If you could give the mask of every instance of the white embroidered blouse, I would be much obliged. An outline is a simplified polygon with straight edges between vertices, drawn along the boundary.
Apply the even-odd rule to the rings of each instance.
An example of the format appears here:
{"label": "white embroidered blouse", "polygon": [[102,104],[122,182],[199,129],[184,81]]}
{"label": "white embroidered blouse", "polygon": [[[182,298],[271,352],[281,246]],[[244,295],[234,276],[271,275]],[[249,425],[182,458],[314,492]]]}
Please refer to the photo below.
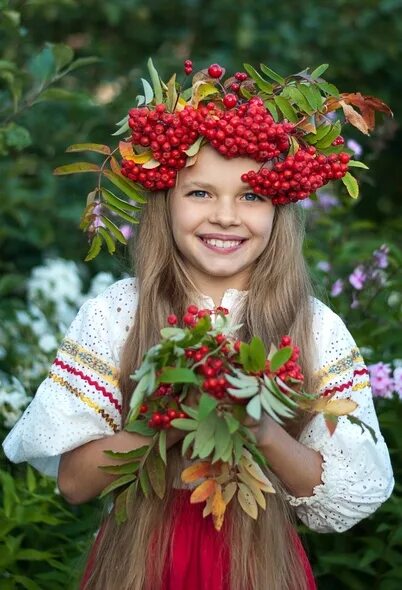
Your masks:
{"label": "white embroidered blouse", "polygon": [[[40,386],[33,400],[3,443],[5,453],[12,462],[28,461],[41,472],[56,477],[60,455],[90,441],[115,434],[121,427],[121,394],[118,387],[119,359],[123,344],[133,322],[138,298],[136,279],[123,279],[111,286],[101,295],[88,301],[83,305],[64,338],[47,378]],[[313,330],[317,350],[315,368],[320,378],[320,394],[336,393],[336,397],[351,397],[359,404],[354,414],[374,429],[378,440],[376,444],[369,433],[341,416],[334,435],[330,436],[321,415],[315,416],[300,436],[300,442],[320,452],[323,458],[322,483],[316,486],[311,497],[287,497],[302,521],[313,530],[321,532],[344,531],[372,513],[390,496],[394,483],[388,451],[380,431],[372,399],[367,369],[352,337],[339,317],[320,301],[314,299]],[[246,293],[230,289],[225,292],[221,304],[235,314],[236,308]],[[213,300],[205,296],[201,305],[214,308]]]}

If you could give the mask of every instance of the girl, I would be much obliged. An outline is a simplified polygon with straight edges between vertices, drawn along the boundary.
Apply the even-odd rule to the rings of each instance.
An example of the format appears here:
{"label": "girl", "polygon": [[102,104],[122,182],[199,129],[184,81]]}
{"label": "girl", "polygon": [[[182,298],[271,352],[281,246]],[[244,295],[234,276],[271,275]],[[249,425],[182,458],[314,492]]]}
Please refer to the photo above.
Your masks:
{"label": "girl", "polygon": [[84,304],[66,336],[48,376],[29,407],[4,443],[5,452],[13,462],[27,461],[46,474],[57,476],[60,491],[71,504],[84,502],[98,495],[114,478],[97,467],[117,463],[103,455],[105,450],[126,451],[146,445],[147,438],[122,430],[133,386],[131,376],[147,349],[159,340],[159,331],[172,311],[181,318],[190,302],[211,310],[220,305],[228,309],[235,323],[242,323],[240,338],[245,340],[257,334],[269,345],[289,333],[301,348],[306,390],[352,398],[359,404],[355,414],[374,429],[378,442],[343,417],[331,437],[321,415],[282,427],[266,415],[252,426],[259,448],[266,455],[277,493],[269,495],[267,510],[254,522],[232,502],[221,532],[214,531],[210,518],[203,519],[200,504],[191,505],[178,476],[183,468],[179,444],[183,434],[171,428],[168,432],[168,491],[164,499],[136,497],[130,519],[118,526],[112,513],[106,516],[81,585],[86,590],[302,590],[316,588],[311,570],[292,523],[292,511],[315,532],[344,531],[375,511],[389,496],[394,486],[388,452],[378,427],[364,361],[341,319],[314,297],[302,253],[303,227],[297,204],[274,204],[275,199],[251,189],[247,179],[260,171],[262,163],[244,155],[228,158],[206,142],[190,165],[180,167],[173,188],[151,194],[144,208],[135,247],[136,278],[120,280],[100,296]]}

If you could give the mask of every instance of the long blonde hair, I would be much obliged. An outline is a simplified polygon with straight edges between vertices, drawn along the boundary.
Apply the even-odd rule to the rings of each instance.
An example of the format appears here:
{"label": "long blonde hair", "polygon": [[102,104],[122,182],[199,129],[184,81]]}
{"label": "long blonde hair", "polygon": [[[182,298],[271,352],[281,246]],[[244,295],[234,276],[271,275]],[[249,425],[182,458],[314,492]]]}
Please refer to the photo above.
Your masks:
{"label": "long blonde hair", "polygon": [[[301,362],[307,390],[313,391],[315,385],[311,363],[313,348],[312,334],[311,285],[302,252],[304,230],[299,208],[293,204],[276,208],[272,232],[268,245],[255,264],[241,313],[243,324],[240,336],[245,340],[252,335],[259,335],[269,347],[270,342],[278,342],[282,335],[289,333],[301,349]],[[197,296],[192,282],[185,269],[181,255],[174,242],[170,226],[169,194],[152,194],[144,211],[134,248],[136,273],[139,283],[139,301],[134,324],[127,338],[122,354],[120,384],[123,397],[123,415],[127,412],[128,404],[134,385],[130,376],[140,364],[146,350],[159,339],[159,331],[165,324],[167,315],[172,312],[181,317],[188,305],[196,300]],[[94,570],[84,590],[159,590],[173,528],[172,505],[174,500],[173,483],[183,464],[176,444],[168,453],[168,492],[165,499],[136,497],[129,520],[123,525],[116,525],[113,513],[107,517],[98,551]],[[300,558],[295,544],[291,513],[281,484],[272,472],[266,471],[276,487],[277,493],[267,498],[267,508],[255,522],[243,513],[234,500],[228,507],[226,541],[230,549],[230,590],[305,590],[307,586]],[[306,420],[302,417],[288,429],[294,435],[298,434]],[[151,539],[152,538],[152,568],[147,567]]]}

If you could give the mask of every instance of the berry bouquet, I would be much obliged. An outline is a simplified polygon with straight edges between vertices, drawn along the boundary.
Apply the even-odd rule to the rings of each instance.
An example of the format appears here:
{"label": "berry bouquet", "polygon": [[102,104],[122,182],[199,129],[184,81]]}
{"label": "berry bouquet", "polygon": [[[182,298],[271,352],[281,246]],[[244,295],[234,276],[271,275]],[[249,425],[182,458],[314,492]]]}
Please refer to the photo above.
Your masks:
{"label": "berry bouquet", "polygon": [[101,493],[120,491],[115,500],[115,514],[119,523],[126,520],[132,497],[141,491],[146,497],[153,492],[162,499],[166,491],[167,431],[172,428],[183,431],[184,437],[181,443],[182,455],[191,463],[181,474],[182,482],[195,486],[190,497],[191,503],[206,502],[203,512],[204,517],[211,514],[217,531],[222,527],[226,508],[235,496],[242,509],[255,520],[258,515],[258,507],[264,511],[266,504],[265,493],[275,493],[274,488],[262,469],[268,464],[265,456],[259,451],[252,431],[246,424],[259,422],[264,411],[279,423],[295,418],[300,412],[323,413],[330,431],[334,431],[338,417],[345,414],[352,422],[362,424],[357,418],[349,415],[358,405],[351,399],[320,398],[303,390],[303,376],[298,362],[299,350],[288,335],[283,337],[278,347],[272,345],[268,355],[261,338],[255,337],[248,343],[236,339],[232,336],[240,326],[231,325],[226,309],[219,307],[214,311],[200,310],[191,304],[183,318],[183,327],[178,327],[177,316],[168,316],[168,326],[162,329],[160,342],[148,350],[141,365],[132,377],[137,384],[132,397],[125,430],[150,437],[150,443],[127,453],[106,451],[107,455],[118,460],[121,464],[101,467],[104,471],[120,476]]}

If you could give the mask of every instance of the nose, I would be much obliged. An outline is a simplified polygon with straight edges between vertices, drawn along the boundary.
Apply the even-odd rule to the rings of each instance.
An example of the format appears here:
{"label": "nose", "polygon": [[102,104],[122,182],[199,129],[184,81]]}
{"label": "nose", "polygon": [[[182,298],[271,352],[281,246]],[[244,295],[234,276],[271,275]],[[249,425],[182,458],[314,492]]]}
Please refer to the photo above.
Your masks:
{"label": "nose", "polygon": [[241,224],[239,213],[235,200],[232,195],[224,195],[219,197],[211,204],[211,208],[209,216],[209,221],[210,223],[219,225],[223,227],[237,226]]}

